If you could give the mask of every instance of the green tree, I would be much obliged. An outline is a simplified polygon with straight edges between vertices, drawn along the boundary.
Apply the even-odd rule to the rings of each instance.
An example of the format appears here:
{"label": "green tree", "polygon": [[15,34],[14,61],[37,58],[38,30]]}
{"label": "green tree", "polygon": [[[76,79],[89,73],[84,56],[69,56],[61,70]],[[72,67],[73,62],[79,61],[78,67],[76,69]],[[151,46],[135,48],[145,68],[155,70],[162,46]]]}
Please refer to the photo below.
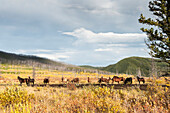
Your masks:
{"label": "green tree", "polygon": [[139,22],[143,24],[149,25],[149,28],[141,28],[142,31],[146,33],[148,38],[145,41],[146,44],[150,50],[150,55],[156,58],[160,58],[161,59],[169,64],[170,64],[170,55],[169,57],[170,49],[170,43],[169,39],[170,35],[170,7],[169,0],[154,0],[149,2],[149,9],[155,17],[151,19],[151,18],[146,19],[143,15],[142,13],[139,19]]}

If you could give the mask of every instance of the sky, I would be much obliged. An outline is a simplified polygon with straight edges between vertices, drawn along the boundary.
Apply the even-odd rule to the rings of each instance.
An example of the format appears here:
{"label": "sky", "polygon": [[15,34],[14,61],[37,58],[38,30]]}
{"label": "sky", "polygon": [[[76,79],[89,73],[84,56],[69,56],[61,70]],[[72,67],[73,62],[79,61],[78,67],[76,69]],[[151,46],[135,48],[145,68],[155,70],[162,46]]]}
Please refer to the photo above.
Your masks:
{"label": "sky", "polygon": [[147,17],[151,16],[148,7],[149,0],[80,0],[0,0],[0,51],[10,52],[18,54],[30,55],[34,55],[70,64],[77,65],[105,66],[115,63],[124,58],[134,56],[145,57],[149,57],[148,50],[146,45],[144,41],[148,37],[139,29],[144,26],[138,22],[141,13]]}

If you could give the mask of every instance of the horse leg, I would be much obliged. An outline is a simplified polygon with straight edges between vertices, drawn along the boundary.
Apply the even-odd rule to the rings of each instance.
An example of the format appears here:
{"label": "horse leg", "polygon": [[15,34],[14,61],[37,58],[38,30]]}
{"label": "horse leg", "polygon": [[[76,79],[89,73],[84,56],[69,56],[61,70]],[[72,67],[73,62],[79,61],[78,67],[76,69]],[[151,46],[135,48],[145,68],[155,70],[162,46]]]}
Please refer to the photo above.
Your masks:
{"label": "horse leg", "polygon": [[29,85],[29,81],[26,80],[26,83],[28,87]]}

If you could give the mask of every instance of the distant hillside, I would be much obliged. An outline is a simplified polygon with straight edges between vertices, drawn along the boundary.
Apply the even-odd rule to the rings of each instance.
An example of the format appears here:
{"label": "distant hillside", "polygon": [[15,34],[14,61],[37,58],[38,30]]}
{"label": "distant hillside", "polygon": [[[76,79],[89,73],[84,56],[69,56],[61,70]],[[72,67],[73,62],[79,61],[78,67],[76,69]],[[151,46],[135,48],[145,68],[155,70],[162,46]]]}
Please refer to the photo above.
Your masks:
{"label": "distant hillside", "polygon": [[[99,69],[101,70],[110,72],[115,73],[119,73],[130,74],[137,75],[138,70],[140,69],[142,77],[143,76],[149,76],[149,74],[151,70],[152,60],[151,58],[135,57],[128,57],[130,58],[126,58],[121,60],[115,64],[110,65],[105,67],[98,67],[86,66],[88,65],[84,66],[82,66],[80,67],[95,69]],[[164,63],[159,60],[155,60],[157,59],[153,60],[155,61],[155,68],[156,66],[159,72],[160,68],[162,72],[163,69],[163,71],[167,71],[167,68],[168,64],[166,63]]]}
{"label": "distant hillside", "polygon": [[3,52],[4,51],[0,51],[0,59],[1,63],[11,63],[9,62],[15,63],[16,60],[16,62],[19,61],[32,61],[37,63],[48,64],[53,65],[57,65],[61,66],[65,64],[64,63],[53,61],[46,58],[43,58],[35,56],[27,55],[23,55],[19,54],[18,56],[18,54]]}
{"label": "distant hillside", "polygon": [[14,64],[19,65],[25,65],[34,66],[32,65],[39,67],[51,69],[55,69],[63,71],[70,71],[79,72],[83,71],[90,72],[95,72],[96,70],[97,69],[86,68],[73,65],[60,62],[51,60],[46,58],[36,57],[38,56],[25,55],[10,53],[5,52],[1,51],[0,52],[0,64],[11,64],[16,65]]}
{"label": "distant hillside", "polygon": [[[152,59],[150,58],[134,57],[128,57],[130,58],[126,58],[122,60],[115,64],[107,66],[108,67],[103,67],[102,70],[103,70],[115,73],[124,73],[136,75],[138,70],[140,69],[142,76],[149,76],[150,71],[149,73],[150,69],[151,70]],[[161,69],[162,70],[165,66],[165,68],[169,65],[166,63],[160,62],[160,60],[153,60],[157,62],[155,62],[155,67],[157,67],[157,69]]]}

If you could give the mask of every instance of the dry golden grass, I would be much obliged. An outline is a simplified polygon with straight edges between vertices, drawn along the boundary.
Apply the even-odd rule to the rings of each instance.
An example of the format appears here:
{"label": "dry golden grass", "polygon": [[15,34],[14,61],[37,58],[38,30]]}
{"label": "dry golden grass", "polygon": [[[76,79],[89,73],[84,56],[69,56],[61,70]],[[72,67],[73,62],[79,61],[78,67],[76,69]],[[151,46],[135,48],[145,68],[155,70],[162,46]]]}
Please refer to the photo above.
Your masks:
{"label": "dry golden grass", "polygon": [[[53,88],[48,86],[46,87],[41,87],[11,86],[7,88],[10,89],[14,92],[12,93],[7,93],[8,97],[7,99],[9,103],[12,95],[14,97],[23,99],[23,98],[27,99],[28,98],[29,100],[26,100],[26,103],[11,103],[11,104],[7,106],[2,106],[4,105],[2,100],[1,99],[5,95],[1,95],[2,93],[7,92],[6,87],[0,87],[0,102],[1,102],[0,107],[0,111],[4,112],[15,113],[41,113],[74,113],[83,112],[87,113],[92,112],[116,112],[125,113],[130,112],[128,113],[134,112],[141,113],[145,112],[156,113],[167,113],[169,112],[170,104],[168,98],[169,98],[169,94],[170,92],[168,88],[163,89],[165,88],[160,87],[155,84],[154,86],[149,86],[147,90],[145,91],[141,91],[138,87],[134,88],[130,88],[122,90],[116,90],[111,87],[111,88],[106,87],[100,88],[102,87],[86,87],[79,89],[78,89],[73,85],[75,84],[68,84],[67,88]],[[25,93],[18,96],[17,97],[18,93],[15,93],[15,88],[17,88],[19,93],[24,91]],[[29,95],[33,95],[33,96],[29,99]]]}

